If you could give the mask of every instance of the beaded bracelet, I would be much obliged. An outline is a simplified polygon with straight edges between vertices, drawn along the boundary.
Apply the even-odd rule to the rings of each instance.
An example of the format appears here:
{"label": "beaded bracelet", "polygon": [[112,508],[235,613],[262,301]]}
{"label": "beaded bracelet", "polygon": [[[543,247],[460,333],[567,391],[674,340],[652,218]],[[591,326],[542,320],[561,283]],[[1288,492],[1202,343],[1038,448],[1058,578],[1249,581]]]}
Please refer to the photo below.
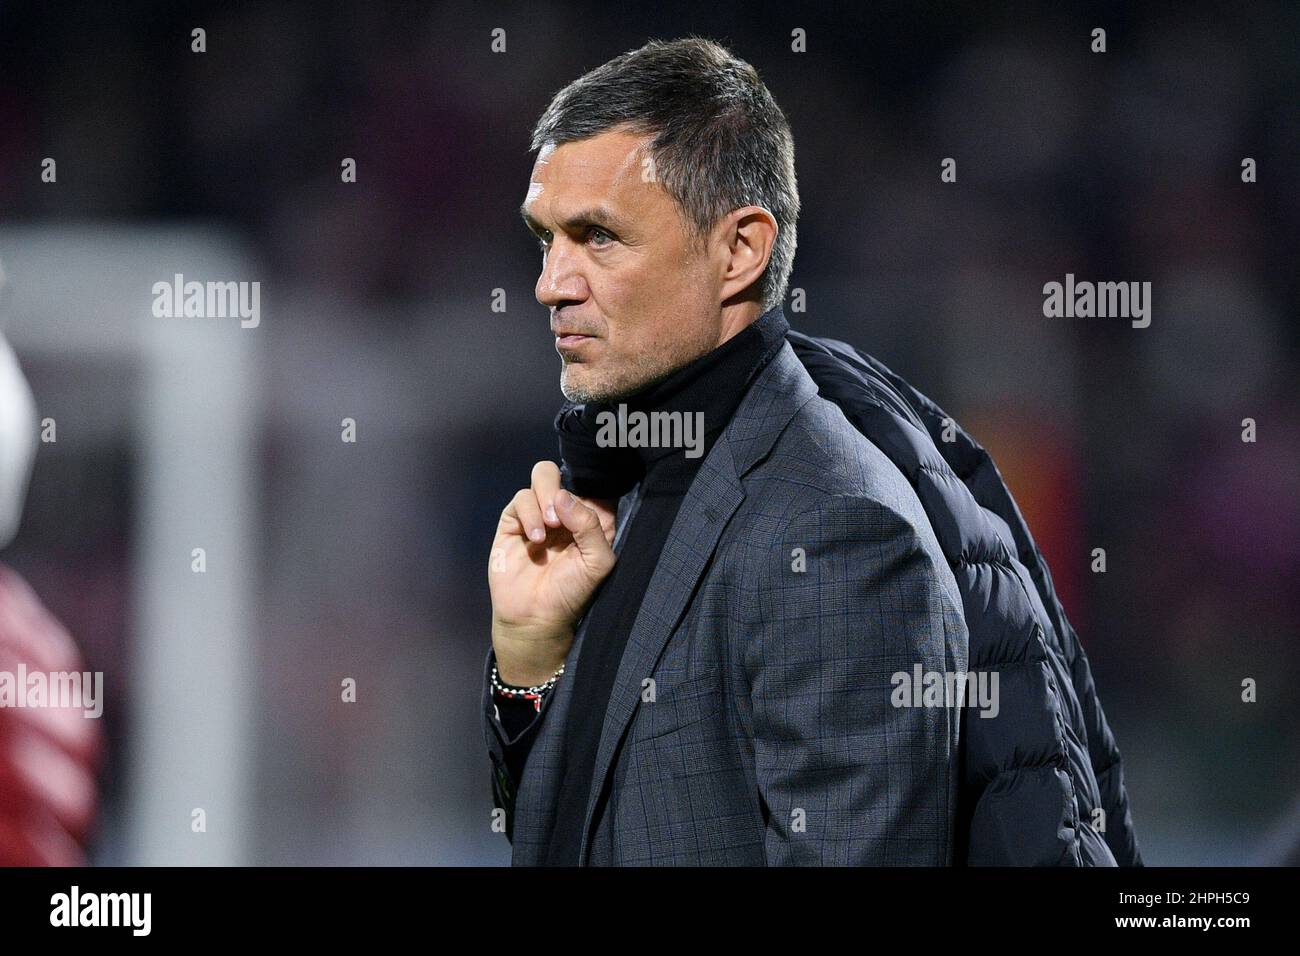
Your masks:
{"label": "beaded bracelet", "polygon": [[530,687],[520,687],[503,684],[499,678],[496,664],[494,662],[491,674],[491,683],[494,691],[504,697],[513,699],[517,698],[533,701],[535,710],[540,711],[541,702],[545,694],[554,687],[558,679],[564,672],[563,663],[559,668],[548,680],[541,684]]}

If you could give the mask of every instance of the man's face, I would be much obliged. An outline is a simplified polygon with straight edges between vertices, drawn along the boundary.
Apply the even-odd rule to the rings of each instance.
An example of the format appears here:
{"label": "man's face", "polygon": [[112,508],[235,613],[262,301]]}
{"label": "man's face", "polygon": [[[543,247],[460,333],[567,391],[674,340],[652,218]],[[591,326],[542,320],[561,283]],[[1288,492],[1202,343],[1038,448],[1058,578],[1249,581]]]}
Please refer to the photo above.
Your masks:
{"label": "man's face", "polygon": [[649,137],[615,129],[588,139],[540,150],[521,212],[543,247],[543,268],[534,292],[538,301],[551,309],[551,326],[562,361],[561,388],[567,399],[577,402],[608,400],[630,395],[715,347],[720,340],[719,277],[688,233],[676,204],[646,168]]}

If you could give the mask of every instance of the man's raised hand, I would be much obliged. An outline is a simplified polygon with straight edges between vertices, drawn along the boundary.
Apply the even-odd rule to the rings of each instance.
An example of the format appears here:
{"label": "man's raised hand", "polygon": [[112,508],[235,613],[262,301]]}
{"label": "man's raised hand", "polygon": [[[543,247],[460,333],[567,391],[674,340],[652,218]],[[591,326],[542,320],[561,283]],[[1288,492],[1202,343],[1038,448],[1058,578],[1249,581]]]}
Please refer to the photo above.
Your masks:
{"label": "man's raised hand", "polygon": [[489,561],[489,581],[493,610],[492,634],[500,678],[506,683],[527,686],[546,681],[563,662],[573,639],[574,629],[598,587],[614,566],[615,501],[577,498],[560,487],[560,470],[554,462],[540,461],[532,469],[531,487],[520,490],[501,513]]}

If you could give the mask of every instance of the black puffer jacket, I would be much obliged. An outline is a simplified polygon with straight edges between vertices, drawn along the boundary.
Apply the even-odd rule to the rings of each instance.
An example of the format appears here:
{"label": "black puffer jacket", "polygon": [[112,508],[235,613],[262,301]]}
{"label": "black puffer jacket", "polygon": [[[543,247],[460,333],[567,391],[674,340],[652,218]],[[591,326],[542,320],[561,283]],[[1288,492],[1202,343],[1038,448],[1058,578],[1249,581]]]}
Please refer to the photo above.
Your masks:
{"label": "black puffer jacket", "polygon": [[959,585],[970,636],[968,672],[998,672],[998,715],[990,718],[962,707],[956,864],[1086,866],[1142,865],[1129,809],[1120,754],[1097,696],[1087,657],[1057,598],[1047,566],[989,454],[933,403],[876,360],[840,341],[812,338],[792,330],[787,339],[826,397],[907,476],[916,490]]}

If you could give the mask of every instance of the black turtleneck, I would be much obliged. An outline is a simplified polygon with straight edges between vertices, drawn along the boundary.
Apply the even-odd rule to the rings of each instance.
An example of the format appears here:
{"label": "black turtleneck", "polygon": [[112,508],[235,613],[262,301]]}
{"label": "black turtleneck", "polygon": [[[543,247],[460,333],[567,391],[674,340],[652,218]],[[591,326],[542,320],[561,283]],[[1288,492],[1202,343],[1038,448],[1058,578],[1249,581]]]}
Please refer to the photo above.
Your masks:
{"label": "black turtleneck", "polygon": [[[566,407],[557,418],[563,462],[563,483],[571,492],[590,497],[618,497],[640,481],[640,502],[625,532],[614,568],[600,586],[586,615],[586,632],[576,671],[564,740],[564,765],[555,825],[547,855],[548,865],[577,865],[603,720],[628,638],[680,505],[703,461],[757,375],[782,345],[789,327],[778,305],[726,342],[637,394],[605,403]],[[688,457],[684,448],[600,448],[595,441],[596,416],[603,410],[617,413],[620,402],[632,411],[703,413],[703,448],[698,457]],[[498,708],[506,727],[530,720],[532,704],[498,699]],[[524,754],[510,751],[527,748],[534,735],[528,734],[506,753],[517,780]]]}

